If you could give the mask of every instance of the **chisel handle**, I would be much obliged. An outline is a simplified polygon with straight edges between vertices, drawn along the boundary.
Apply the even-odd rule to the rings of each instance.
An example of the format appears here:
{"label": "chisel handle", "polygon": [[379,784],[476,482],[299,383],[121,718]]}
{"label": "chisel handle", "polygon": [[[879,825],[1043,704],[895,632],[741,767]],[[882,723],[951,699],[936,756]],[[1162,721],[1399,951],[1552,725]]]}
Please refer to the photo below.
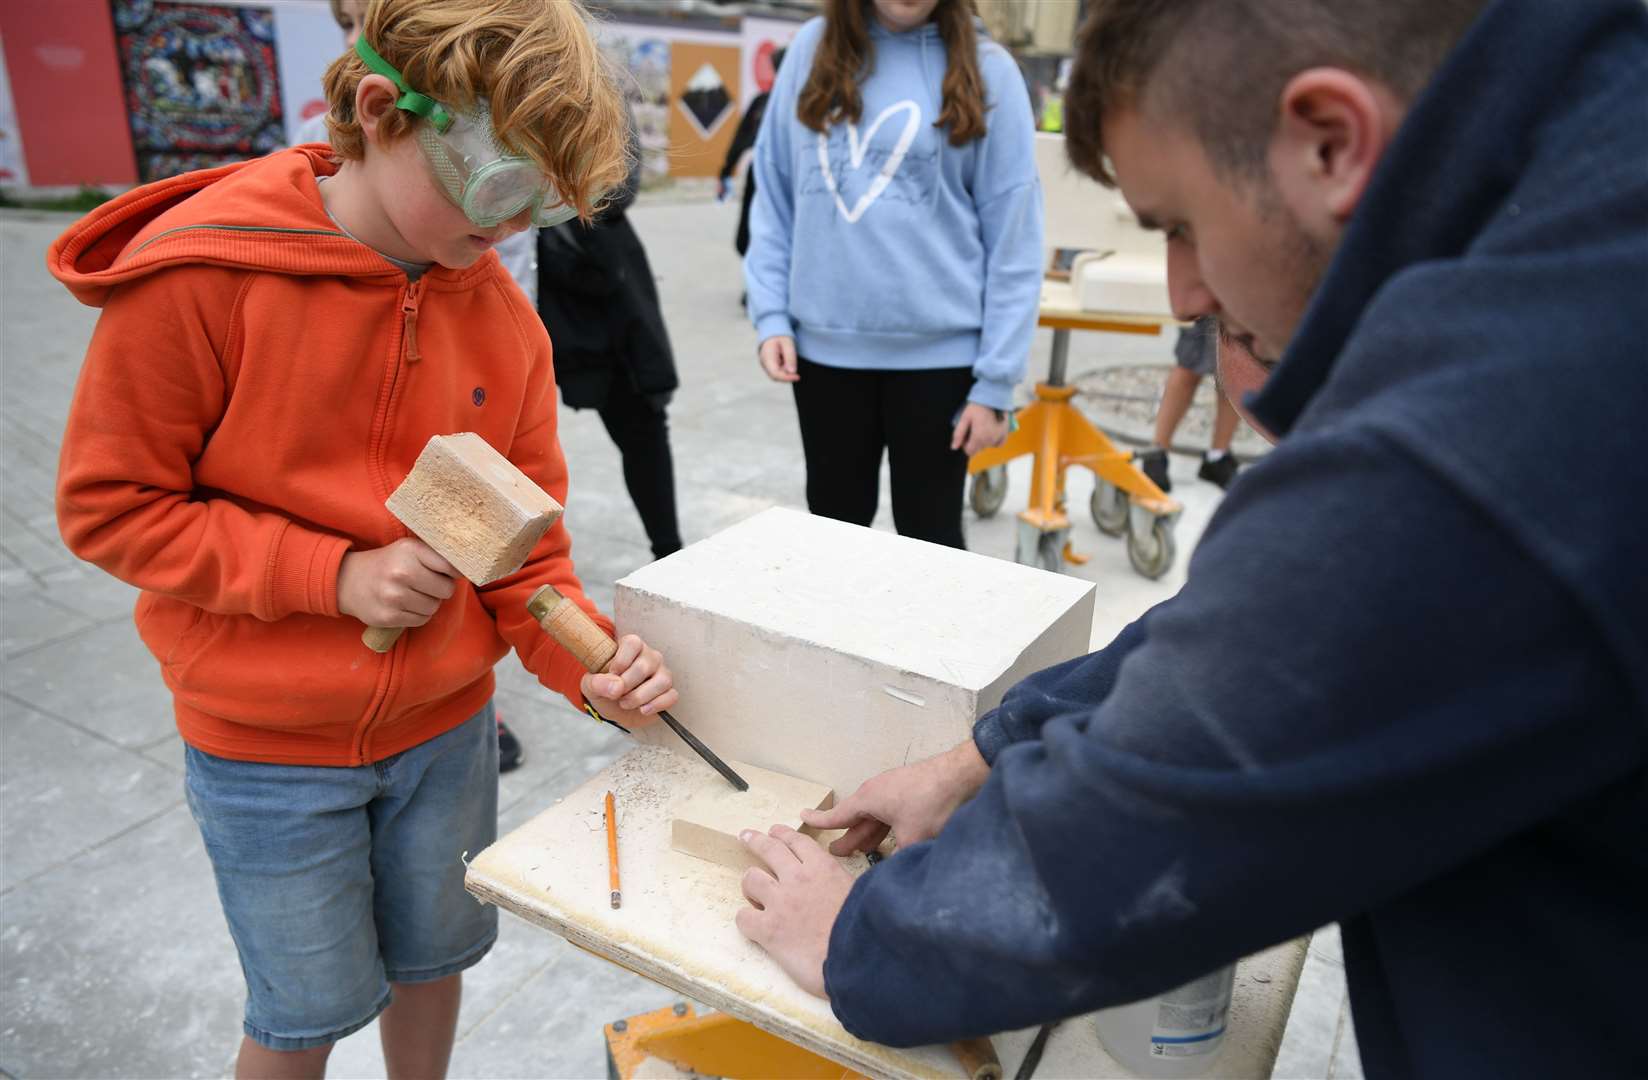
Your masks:
{"label": "chisel handle", "polygon": [[[617,645],[590,616],[551,585],[539,587],[528,601],[527,610],[543,629],[592,673],[603,673],[617,651]],[[737,790],[748,791],[748,783],[683,725],[666,711],[660,710],[658,715],[698,756],[715,769]]]}
{"label": "chisel handle", "polygon": [[1002,1080],[1003,1070],[993,1045],[987,1036],[953,1042],[950,1047],[969,1080]]}
{"label": "chisel handle", "polygon": [[527,609],[543,629],[578,660],[590,673],[603,673],[616,653],[617,645],[585,611],[558,591],[553,585],[545,585],[536,591],[528,601]]}

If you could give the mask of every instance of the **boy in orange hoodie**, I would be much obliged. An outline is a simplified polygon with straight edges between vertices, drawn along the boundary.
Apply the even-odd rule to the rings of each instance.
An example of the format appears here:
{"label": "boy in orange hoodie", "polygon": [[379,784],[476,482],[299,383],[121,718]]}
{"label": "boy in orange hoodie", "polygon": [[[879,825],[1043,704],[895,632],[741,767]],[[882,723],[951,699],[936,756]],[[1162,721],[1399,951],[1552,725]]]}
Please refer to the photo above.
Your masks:
{"label": "boy in orange hoodie", "polygon": [[[589,675],[535,625],[524,604],[536,587],[551,582],[602,622],[575,577],[566,527],[551,528],[519,572],[478,590],[399,524],[382,505],[432,435],[473,430],[562,502],[569,478],[558,440],[550,341],[491,248],[512,231],[591,213],[625,174],[625,112],[576,3],[535,0],[372,0],[359,43],[327,71],[333,154],[314,144],[149,185],[112,201],[71,228],[49,251],[49,268],[84,302],[103,309],[71,407],[59,471],[59,528],[75,553],[142,589],[135,621],[171,689],[187,756],[187,798],[202,832],[249,987],[239,1075],[321,1075],[332,1043],[379,1016],[389,1075],[442,1075],[454,1034],[463,970],[481,959],[496,937],[496,912],[464,894],[460,857],[495,838],[498,746],[491,708],[494,667],[510,646],[543,684],[625,726],[650,723],[677,698],[659,653],[627,635],[606,674]],[[414,627],[382,656],[361,644],[362,625]]]}

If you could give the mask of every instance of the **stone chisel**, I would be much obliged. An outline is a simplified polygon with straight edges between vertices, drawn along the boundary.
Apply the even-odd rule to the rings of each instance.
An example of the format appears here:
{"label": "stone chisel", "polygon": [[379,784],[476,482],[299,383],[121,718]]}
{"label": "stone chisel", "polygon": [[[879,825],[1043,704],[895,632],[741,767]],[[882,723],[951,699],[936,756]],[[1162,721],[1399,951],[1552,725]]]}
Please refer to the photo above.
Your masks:
{"label": "stone chisel", "polygon": [[[616,643],[579,607],[550,584],[537,589],[528,602],[527,609],[543,630],[576,658],[591,673],[603,673],[617,651]],[[749,784],[666,710],[657,714],[693,751],[718,772],[738,791],[748,791]]]}

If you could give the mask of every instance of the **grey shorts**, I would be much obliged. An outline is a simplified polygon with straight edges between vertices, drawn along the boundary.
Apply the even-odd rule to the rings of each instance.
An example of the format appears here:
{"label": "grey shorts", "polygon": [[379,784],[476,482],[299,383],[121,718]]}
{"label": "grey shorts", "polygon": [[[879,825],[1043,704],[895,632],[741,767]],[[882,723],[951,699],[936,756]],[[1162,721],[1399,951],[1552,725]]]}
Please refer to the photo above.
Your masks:
{"label": "grey shorts", "polygon": [[1214,373],[1216,361],[1216,327],[1211,319],[1203,319],[1188,327],[1181,328],[1174,349],[1175,360],[1178,366],[1201,376],[1208,376]]}

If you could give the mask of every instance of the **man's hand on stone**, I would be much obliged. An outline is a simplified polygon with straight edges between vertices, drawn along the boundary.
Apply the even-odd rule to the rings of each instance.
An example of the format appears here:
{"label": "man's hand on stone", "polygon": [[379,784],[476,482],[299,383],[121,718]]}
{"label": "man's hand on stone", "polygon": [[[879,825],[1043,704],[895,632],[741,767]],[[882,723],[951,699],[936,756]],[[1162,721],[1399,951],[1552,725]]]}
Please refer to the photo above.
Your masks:
{"label": "man's hand on stone", "polygon": [[842,856],[875,848],[891,830],[902,847],[934,837],[956,809],[976,793],[988,776],[989,767],[970,738],[953,749],[929,759],[896,768],[873,777],[829,811],[802,810],[803,823],[814,829],[846,829],[845,834],[831,843],[830,852]]}
{"label": "man's hand on stone", "polygon": [[748,869],[742,879],[743,892],[751,906],[738,910],[735,921],[740,933],[766,950],[800,987],[817,996],[826,998],[823,971],[832,926],[853,884],[853,877],[813,839],[782,825],[774,825],[767,835],[746,829],[739,837],[766,866]]}

